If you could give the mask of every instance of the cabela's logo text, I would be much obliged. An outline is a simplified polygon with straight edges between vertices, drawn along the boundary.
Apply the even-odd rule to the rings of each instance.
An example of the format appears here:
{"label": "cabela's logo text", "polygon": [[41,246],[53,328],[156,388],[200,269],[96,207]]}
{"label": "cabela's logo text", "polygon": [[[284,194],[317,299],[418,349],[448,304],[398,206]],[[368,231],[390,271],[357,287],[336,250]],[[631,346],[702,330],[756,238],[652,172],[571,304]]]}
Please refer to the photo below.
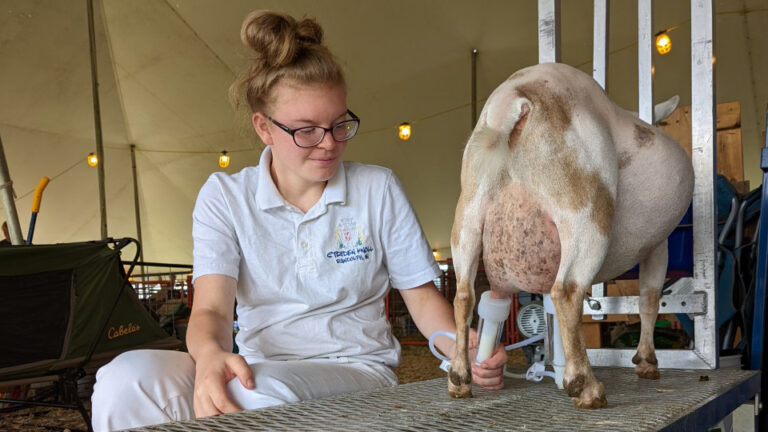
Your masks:
{"label": "cabela's logo text", "polygon": [[133,333],[140,331],[141,327],[139,325],[135,324],[129,322],[126,326],[121,325],[117,328],[111,326],[108,330],[108,339],[112,340],[113,339],[127,335]]}

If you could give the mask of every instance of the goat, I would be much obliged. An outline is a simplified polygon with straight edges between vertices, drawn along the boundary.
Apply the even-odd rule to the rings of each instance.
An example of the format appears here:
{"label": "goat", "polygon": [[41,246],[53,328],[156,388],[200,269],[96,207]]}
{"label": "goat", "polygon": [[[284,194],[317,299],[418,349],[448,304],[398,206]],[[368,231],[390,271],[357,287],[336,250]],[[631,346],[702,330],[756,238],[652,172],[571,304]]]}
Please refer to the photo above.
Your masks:
{"label": "goat", "polygon": [[613,103],[591,76],[564,64],[546,63],[519,70],[493,91],[464,150],[461,169],[461,189],[451,234],[452,255],[457,282],[454,310],[457,329],[456,353],[448,376],[449,393],[454,397],[471,397],[471,372],[468,353],[468,331],[475,302],[473,286],[481,254],[494,297],[501,298],[521,290],[539,294],[550,293],[556,309],[566,362],[563,385],[577,407],[596,408],[607,406],[603,385],[596,379],[589,364],[584,339],[580,330],[584,295],[590,285],[615,278],[639,263],[641,335],[634,361],[639,378],[658,379],[659,375],[653,340],[653,328],[658,312],[658,303],[667,268],[667,239],[689,206],[693,191],[693,166],[683,149],[669,136]]}

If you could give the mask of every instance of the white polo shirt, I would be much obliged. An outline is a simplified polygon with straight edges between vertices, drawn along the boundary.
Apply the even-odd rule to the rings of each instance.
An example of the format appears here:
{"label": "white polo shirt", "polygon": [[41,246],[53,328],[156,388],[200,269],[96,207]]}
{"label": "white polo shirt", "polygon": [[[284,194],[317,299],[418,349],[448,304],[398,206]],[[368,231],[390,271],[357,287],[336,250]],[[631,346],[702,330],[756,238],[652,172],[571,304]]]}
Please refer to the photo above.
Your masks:
{"label": "white polo shirt", "polygon": [[390,286],[401,290],[416,287],[437,278],[439,270],[414,212],[399,182],[390,169],[345,161],[327,185],[320,199],[306,214],[283,199],[270,177],[271,150],[263,150],[259,166],[246,168],[236,174],[213,173],[200,190],[193,214],[194,278],[209,274],[223,274],[238,280],[237,307],[239,330],[236,340],[240,353],[251,361],[349,357],[397,366],[400,360],[400,346],[393,336],[385,313],[383,300]]}

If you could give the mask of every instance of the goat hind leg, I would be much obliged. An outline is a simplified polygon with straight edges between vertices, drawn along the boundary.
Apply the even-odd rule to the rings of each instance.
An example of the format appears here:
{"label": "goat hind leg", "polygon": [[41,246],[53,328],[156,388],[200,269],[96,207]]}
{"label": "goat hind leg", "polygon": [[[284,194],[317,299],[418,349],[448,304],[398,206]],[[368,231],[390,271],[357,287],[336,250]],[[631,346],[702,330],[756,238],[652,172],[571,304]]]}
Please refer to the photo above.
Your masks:
{"label": "goat hind leg", "polygon": [[474,281],[479,263],[482,246],[481,242],[482,224],[470,215],[464,213],[466,209],[461,203],[457,208],[457,213],[461,213],[465,216],[459,219],[460,223],[454,223],[452,234],[452,250],[457,286],[455,297],[453,302],[456,327],[456,342],[448,378],[448,390],[451,397],[458,398],[465,398],[472,397],[471,388],[472,375],[468,341],[470,324],[472,319],[475,302]]}
{"label": "goat hind leg", "polygon": [[668,254],[667,241],[665,240],[656,247],[640,265],[639,281],[640,287],[639,309],[641,321],[641,334],[636,355],[631,359],[636,366],[635,371],[640,378],[651,379],[659,379],[658,364],[655,352],[653,335],[655,324],[658,314],[660,296],[666,274]]}
{"label": "goat hind leg", "polygon": [[472,397],[471,388],[471,361],[469,358],[469,347],[468,343],[469,327],[471,323],[475,300],[472,285],[466,276],[460,280],[456,279],[458,283],[456,295],[454,299],[454,315],[456,323],[456,348],[448,376],[448,388],[450,396],[454,398],[467,398]]}
{"label": "goat hind leg", "polygon": [[607,406],[607,400],[605,396],[603,384],[595,377],[590,366],[586,351],[586,347],[581,330],[581,323],[585,288],[573,282],[562,283],[557,281],[552,290],[552,299],[556,309],[566,363],[564,382],[564,387],[568,395],[572,397],[575,405],[581,408],[599,408]]}

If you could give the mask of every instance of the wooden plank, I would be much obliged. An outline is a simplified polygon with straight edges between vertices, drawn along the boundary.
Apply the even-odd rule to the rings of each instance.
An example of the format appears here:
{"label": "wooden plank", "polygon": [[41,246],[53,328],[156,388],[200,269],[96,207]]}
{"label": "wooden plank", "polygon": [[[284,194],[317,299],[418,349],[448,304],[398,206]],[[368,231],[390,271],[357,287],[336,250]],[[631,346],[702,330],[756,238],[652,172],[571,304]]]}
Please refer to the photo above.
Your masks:
{"label": "wooden plank", "polygon": [[717,110],[716,129],[719,130],[725,129],[740,128],[740,102],[738,101],[719,103],[717,106]]}
{"label": "wooden plank", "polygon": [[718,131],[716,140],[717,152],[717,171],[725,176],[733,183],[742,182],[744,178],[743,162],[741,140],[741,128],[731,129]]}
{"label": "wooden plank", "polygon": [[634,279],[630,279],[628,280],[616,280],[615,283],[610,284],[607,290],[607,295],[612,296],[639,296],[639,281]]}
{"label": "wooden plank", "polygon": [[602,348],[601,326],[600,322],[586,322],[582,324],[582,332],[584,336],[584,340],[587,348]]}

